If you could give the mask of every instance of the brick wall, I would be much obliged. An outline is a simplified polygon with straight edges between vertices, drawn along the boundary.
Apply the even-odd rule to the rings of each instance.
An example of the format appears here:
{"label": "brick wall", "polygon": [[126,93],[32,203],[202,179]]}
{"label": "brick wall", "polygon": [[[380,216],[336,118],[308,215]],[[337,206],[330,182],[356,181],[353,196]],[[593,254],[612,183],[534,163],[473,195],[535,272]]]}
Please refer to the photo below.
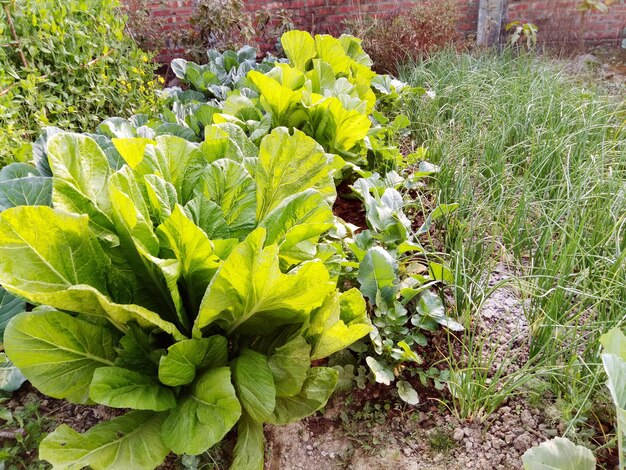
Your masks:
{"label": "brick wall", "polygon": [[[338,34],[345,31],[344,21],[362,16],[379,16],[404,11],[421,0],[284,0],[278,1],[256,0],[243,0],[247,9],[253,11],[263,8],[288,10],[296,27],[316,33],[327,33]],[[577,0],[508,0],[508,5],[505,22],[516,20],[534,23],[539,26],[540,40],[549,43],[575,43],[579,42],[581,16],[575,7]],[[623,37],[626,26],[626,3],[611,6],[611,13],[607,14],[594,13],[586,16],[584,27],[584,40],[590,43],[609,43],[618,44]],[[166,20],[165,32],[179,30],[186,27],[194,8],[194,0],[147,0],[154,14]],[[476,33],[479,0],[456,0],[459,8],[458,32],[465,36],[472,36]],[[158,58],[163,62],[168,61],[179,52],[169,50]]]}
{"label": "brick wall", "polygon": [[[345,31],[344,20],[353,19],[359,16],[382,16],[408,10],[421,0],[293,0],[273,1],[269,2],[264,0],[243,0],[247,8],[251,10],[263,8],[276,9],[280,8],[289,11],[297,26],[314,33],[323,33],[340,34]],[[459,6],[460,15],[459,30],[465,33],[473,33],[476,29],[476,24],[478,12],[478,0],[456,0]]]}
{"label": "brick wall", "polygon": [[508,15],[509,21],[516,20],[534,22],[539,28],[539,33],[543,41],[549,43],[558,43],[576,42],[581,39],[581,21],[584,21],[582,32],[584,41],[592,44],[603,43],[611,43],[618,44],[624,37],[624,31],[626,27],[626,4],[613,4],[609,14],[603,14],[596,12],[585,14],[583,19],[580,12],[576,10],[577,0],[509,0]]}

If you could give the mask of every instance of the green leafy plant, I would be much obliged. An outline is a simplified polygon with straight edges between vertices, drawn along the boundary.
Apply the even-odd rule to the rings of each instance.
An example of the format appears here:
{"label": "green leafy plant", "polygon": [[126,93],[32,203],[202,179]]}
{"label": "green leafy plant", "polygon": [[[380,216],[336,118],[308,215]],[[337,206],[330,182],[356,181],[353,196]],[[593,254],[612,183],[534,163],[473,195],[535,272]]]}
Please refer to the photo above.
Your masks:
{"label": "green leafy plant", "polygon": [[256,63],[254,50],[246,45],[238,51],[218,52],[214,49],[208,52],[209,62],[204,65],[182,59],[172,61],[172,69],[189,89],[169,88],[165,90],[165,106],[157,116],[136,116],[130,119],[110,118],[97,131],[109,137],[130,135],[150,137],[161,134],[174,134],[191,141],[203,140],[205,126],[214,123],[232,123],[240,127],[256,144],[274,128],[282,126],[303,131],[322,145],[327,152],[337,155],[333,165],[345,170],[334,175],[339,180],[359,171],[354,165],[385,172],[394,167],[404,159],[396,144],[406,136],[407,118],[396,112],[392,119],[385,116],[398,108],[404,96],[426,92],[422,89],[410,87],[390,77],[375,74],[371,69],[371,61],[355,37],[344,35],[337,39],[327,35],[312,36],[303,31],[289,31],[280,38],[288,60],[280,60],[270,56],[260,63]]}
{"label": "green leafy plant", "polygon": [[427,346],[427,338],[424,333],[436,331],[442,326],[454,331],[463,331],[463,326],[446,314],[446,308],[434,286],[452,283],[452,275],[447,267],[428,258],[425,248],[418,241],[418,236],[428,232],[433,221],[456,210],[456,205],[443,205],[436,208],[426,219],[421,227],[414,233],[410,221],[403,211],[407,203],[399,189],[412,186],[418,180],[434,173],[434,168],[423,167],[423,172],[416,171],[411,178],[405,179],[392,170],[385,177],[375,174],[370,177],[357,180],[351,188],[364,202],[368,229],[344,240],[349,255],[357,261],[350,264],[355,270],[351,278],[358,282],[361,292],[368,300],[372,308],[373,330],[370,334],[373,349],[365,360],[377,382],[388,385],[397,380],[396,385],[400,398],[411,405],[420,402],[417,393],[407,380],[402,379],[402,373],[407,366],[416,373],[429,374],[416,368],[423,363],[423,359],[414,351],[415,346]]}
{"label": "green leafy plant", "polygon": [[0,50],[0,119],[3,124],[0,131],[1,165],[14,161],[26,161],[30,154],[30,144],[45,126],[56,125],[68,130],[90,131],[105,117],[119,113],[125,116],[155,107],[157,82],[149,55],[140,50],[132,39],[124,35],[124,23],[117,11],[117,0],[70,0],[60,5],[56,0],[8,0],[3,2],[0,11],[0,40],[4,46]]}
{"label": "green leafy plant", "polygon": [[216,98],[221,101],[225,100],[229,92],[244,85],[248,87],[242,93],[247,96],[253,95],[249,87],[249,82],[244,82],[249,70],[258,70],[267,71],[272,68],[271,61],[256,62],[256,49],[250,46],[244,46],[237,51],[228,50],[222,53],[214,49],[207,51],[208,63],[201,65],[182,59],[174,59],[171,64],[172,71],[183,83],[189,86],[194,90],[205,93],[207,99]]}
{"label": "green leafy plant", "polygon": [[[51,205],[52,181],[48,176],[42,176],[39,170],[30,165],[21,163],[11,163],[0,170],[0,212],[8,208],[20,205]],[[5,328],[11,318],[26,309],[26,301],[8,292],[0,285],[0,345],[2,345]],[[12,392],[18,389],[25,380],[22,374],[4,354],[0,352],[0,392]]]}
{"label": "green leafy plant", "polygon": [[520,41],[525,43],[527,50],[533,49],[537,43],[537,37],[538,27],[532,23],[524,23],[517,20],[507,24],[504,29],[510,34],[508,42],[513,46],[518,46]]}
{"label": "green leafy plant", "polygon": [[5,348],[10,359],[40,392],[76,403],[96,403],[132,411],[80,434],[64,424],[43,439],[39,455],[57,467],[88,465],[94,468],[155,468],[169,452],[198,455],[217,443],[236,425],[238,437],[232,468],[263,468],[263,423],[285,424],[310,415],[325,405],[337,382],[337,370],[312,363],[344,348],[371,331],[363,298],[356,288],[339,293],[336,280],[322,260],[320,238],[335,225],[330,207],[335,193],[328,156],[316,142],[298,131],[277,128],[255,147],[235,125],[223,124],[207,128],[204,141],[197,145],[175,136],[113,138],[112,142],[125,164],[114,168],[96,141],[87,136],[59,132],[47,139],[46,152],[53,186],[52,207],[18,205],[0,213],[0,282],[8,291],[42,307],[13,316],[5,331]]}

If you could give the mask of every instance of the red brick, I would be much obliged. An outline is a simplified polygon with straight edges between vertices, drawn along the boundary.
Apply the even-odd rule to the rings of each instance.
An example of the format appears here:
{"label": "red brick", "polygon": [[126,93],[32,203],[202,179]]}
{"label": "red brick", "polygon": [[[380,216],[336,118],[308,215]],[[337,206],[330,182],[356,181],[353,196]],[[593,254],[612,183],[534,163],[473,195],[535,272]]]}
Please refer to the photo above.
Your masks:
{"label": "red brick", "polygon": [[[290,12],[295,26],[302,29],[315,30],[314,32],[331,32],[335,34],[342,32],[345,20],[356,18],[361,15],[382,16],[403,11],[424,0],[284,0],[280,1],[252,0],[244,0],[245,8],[250,11],[266,8],[271,10],[284,9]],[[520,20],[540,25],[539,37],[550,42],[561,36],[570,41],[575,41],[579,31],[580,13],[576,11],[577,0],[510,0],[505,21]],[[585,39],[594,42],[610,41],[615,42],[622,38],[626,22],[626,5],[612,5],[610,14],[593,13],[588,15],[585,30]],[[170,0],[165,4],[160,0],[149,0],[148,4],[154,16],[164,18],[167,23],[164,29],[169,30],[186,26],[193,13],[195,0]],[[457,0],[459,12],[458,31],[468,35],[475,32],[477,20],[479,0]],[[171,50],[162,55],[170,56]]]}

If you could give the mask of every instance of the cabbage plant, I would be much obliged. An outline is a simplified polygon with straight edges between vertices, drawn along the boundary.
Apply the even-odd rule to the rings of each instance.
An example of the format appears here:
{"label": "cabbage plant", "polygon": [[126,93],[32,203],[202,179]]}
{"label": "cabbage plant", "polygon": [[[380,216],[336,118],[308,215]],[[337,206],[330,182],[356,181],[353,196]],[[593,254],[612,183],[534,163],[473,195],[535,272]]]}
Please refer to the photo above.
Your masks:
{"label": "cabbage plant", "polygon": [[82,404],[100,404],[130,411],[81,434],[64,424],[46,437],[40,447],[40,457],[60,469],[148,469],[157,467],[169,453],[198,455],[221,441],[233,428],[238,432],[232,469],[262,469],[264,456],[263,423],[284,424],[304,418],[323,407],[336,386],[338,371],[312,363],[346,347],[371,331],[363,297],[356,288],[341,293],[325,262],[329,255],[321,237],[336,223],[330,207],[336,196],[328,156],[316,142],[299,131],[277,128],[256,147],[237,126],[225,124],[206,127],[205,140],[197,145],[175,136],[117,138],[111,139],[124,164],[114,169],[98,144],[89,136],[60,132],[47,139],[46,154],[52,178],[52,208],[44,205],[11,207],[0,213],[0,284],[8,291],[38,307],[12,317],[3,338],[7,355],[37,389],[48,396]]}

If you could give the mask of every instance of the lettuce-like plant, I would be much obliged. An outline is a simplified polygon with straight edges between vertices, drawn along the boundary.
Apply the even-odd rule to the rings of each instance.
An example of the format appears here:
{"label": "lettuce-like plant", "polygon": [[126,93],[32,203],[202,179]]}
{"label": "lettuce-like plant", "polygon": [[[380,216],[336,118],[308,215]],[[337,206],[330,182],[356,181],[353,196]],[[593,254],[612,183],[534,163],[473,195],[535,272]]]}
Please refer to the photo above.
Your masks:
{"label": "lettuce-like plant", "polygon": [[311,363],[339,351],[370,332],[364,299],[356,289],[341,293],[324,262],[319,238],[335,224],[331,208],[335,193],[327,155],[317,143],[300,132],[277,128],[255,147],[236,126],[226,124],[207,128],[205,141],[197,145],[175,136],[116,138],[111,140],[124,163],[116,170],[93,138],[60,132],[47,139],[46,155],[52,176],[52,206],[17,206],[0,213],[0,283],[10,292],[42,307],[13,316],[4,333],[7,356],[43,394],[81,404],[97,403],[131,411],[80,434],[64,424],[46,437],[40,447],[40,456],[56,468],[149,469],[158,466],[170,451],[179,454],[199,454],[222,440],[236,426],[238,436],[232,469],[263,469],[263,423],[284,424],[304,418],[324,406],[337,383],[337,371]]}

